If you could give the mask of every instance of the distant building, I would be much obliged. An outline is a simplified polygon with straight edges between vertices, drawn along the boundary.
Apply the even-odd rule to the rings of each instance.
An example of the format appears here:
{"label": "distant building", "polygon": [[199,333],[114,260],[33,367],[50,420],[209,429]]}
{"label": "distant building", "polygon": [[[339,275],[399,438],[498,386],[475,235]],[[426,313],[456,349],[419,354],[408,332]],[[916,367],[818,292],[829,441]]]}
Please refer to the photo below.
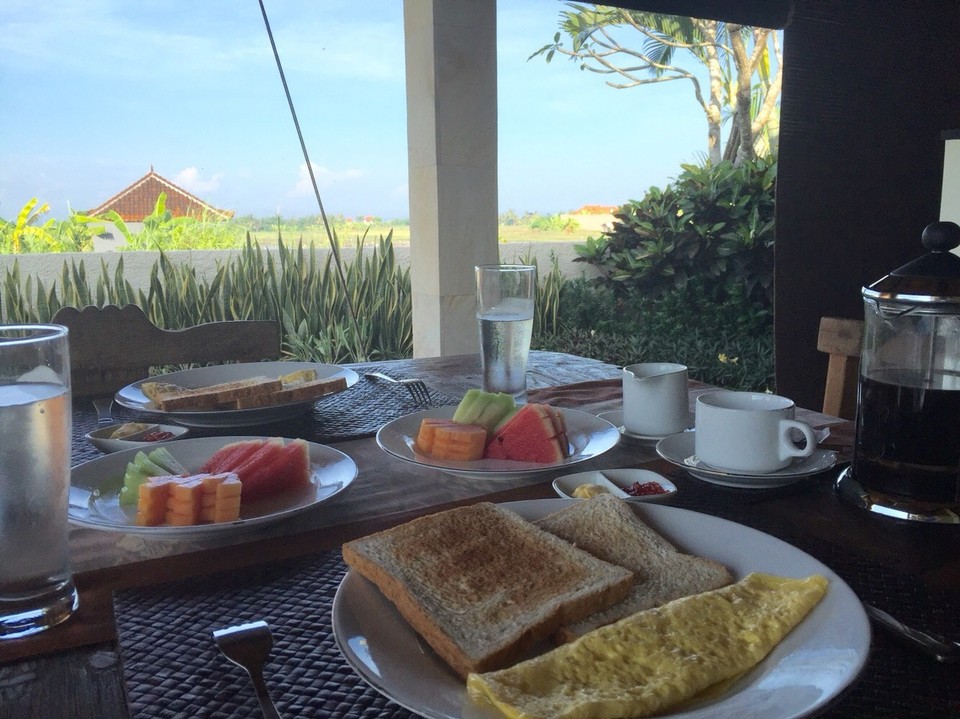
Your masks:
{"label": "distant building", "polygon": [[561,219],[574,221],[581,230],[604,232],[611,229],[615,218],[613,214],[620,207],[615,205],[591,205],[587,204],[570,213],[560,215]]}
{"label": "distant building", "polygon": [[[87,215],[98,215],[111,210],[117,213],[131,232],[137,232],[141,229],[144,218],[151,214],[161,193],[166,193],[165,208],[174,217],[195,217],[199,219],[224,220],[234,217],[234,211],[216,208],[200,199],[156,173],[151,165],[150,171],[144,176],[97,207],[87,211]],[[106,223],[106,231],[94,239],[94,251],[102,251],[119,248],[124,242],[123,237],[111,223]]]}

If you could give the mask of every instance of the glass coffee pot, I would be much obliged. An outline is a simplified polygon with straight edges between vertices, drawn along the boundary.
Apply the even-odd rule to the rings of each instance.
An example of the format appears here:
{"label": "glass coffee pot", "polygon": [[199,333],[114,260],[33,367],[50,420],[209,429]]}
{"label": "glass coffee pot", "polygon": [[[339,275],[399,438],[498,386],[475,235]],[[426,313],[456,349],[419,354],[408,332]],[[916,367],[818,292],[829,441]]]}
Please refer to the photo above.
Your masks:
{"label": "glass coffee pot", "polygon": [[938,222],[927,226],[921,237],[927,253],[862,289],[865,317],[859,381],[856,427],[853,464],[841,474],[837,484],[840,492],[871,511],[901,519],[955,523],[960,522],[960,258],[949,251],[960,245],[960,226],[951,222]]}

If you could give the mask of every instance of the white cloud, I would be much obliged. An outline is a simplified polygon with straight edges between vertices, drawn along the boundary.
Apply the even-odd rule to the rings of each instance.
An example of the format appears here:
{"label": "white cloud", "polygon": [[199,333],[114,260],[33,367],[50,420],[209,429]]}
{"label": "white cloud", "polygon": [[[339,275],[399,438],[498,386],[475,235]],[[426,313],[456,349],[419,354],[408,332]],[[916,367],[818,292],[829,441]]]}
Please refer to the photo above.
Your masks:
{"label": "white cloud", "polygon": [[188,167],[178,172],[173,181],[173,182],[194,194],[209,192],[217,190],[220,186],[221,181],[224,177],[224,173],[218,173],[213,175],[206,179],[200,176],[199,170],[195,167]]}
{"label": "white cloud", "polygon": [[[311,163],[316,181],[319,188],[329,188],[338,183],[354,181],[364,177],[364,171],[357,169],[333,170],[320,166],[315,163]],[[314,194],[312,185],[306,163],[302,163],[299,167],[298,179],[295,185],[288,194],[292,197],[300,197]]]}

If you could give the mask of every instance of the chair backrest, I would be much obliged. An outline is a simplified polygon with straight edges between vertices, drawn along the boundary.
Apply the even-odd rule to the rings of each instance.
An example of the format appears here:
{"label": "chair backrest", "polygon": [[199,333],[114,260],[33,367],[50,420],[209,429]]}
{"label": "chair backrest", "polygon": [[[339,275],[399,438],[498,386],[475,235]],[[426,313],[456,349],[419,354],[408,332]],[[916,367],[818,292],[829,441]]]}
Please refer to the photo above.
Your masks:
{"label": "chair backrest", "polygon": [[829,354],[829,359],[822,410],[824,414],[850,419],[854,419],[856,414],[857,390],[864,321],[859,320],[830,317],[823,317],[820,322],[817,350]]}
{"label": "chair backrest", "polygon": [[55,314],[52,321],[67,327],[71,362],[71,383],[74,396],[84,397],[110,395],[130,383],[147,377],[151,367],[194,363],[201,364],[246,361],[277,360],[280,356],[280,327],[278,322],[265,320],[211,322],[179,330],[165,330],[155,326],[137,305],[107,305],[101,308],[90,306],[82,308],[64,307]]}

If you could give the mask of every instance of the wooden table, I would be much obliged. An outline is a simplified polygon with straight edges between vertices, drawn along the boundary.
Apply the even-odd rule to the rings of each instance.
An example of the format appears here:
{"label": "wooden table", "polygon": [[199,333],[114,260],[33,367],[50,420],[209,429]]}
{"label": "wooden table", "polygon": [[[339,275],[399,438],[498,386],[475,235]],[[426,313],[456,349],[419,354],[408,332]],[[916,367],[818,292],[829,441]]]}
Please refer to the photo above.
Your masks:
{"label": "wooden table", "polygon": [[[112,601],[113,591],[208,575],[212,570],[236,569],[341,546],[342,542],[434,510],[478,500],[502,501],[554,497],[549,482],[556,473],[502,483],[442,481],[447,476],[396,460],[378,448],[371,437],[334,445],[354,459],[359,469],[358,479],[341,498],[303,514],[249,534],[189,542],[145,542],[128,535],[74,527],[71,532],[71,550],[82,607],[65,625],[32,638],[0,643],[0,716],[68,718],[129,717],[119,657]],[[668,474],[681,489],[677,497],[709,497],[709,513],[742,515],[745,504],[750,508],[749,524],[794,543],[829,564],[834,552],[843,552],[844,561],[877,567],[891,576],[908,577],[922,592],[955,609],[960,606],[960,528],[935,527],[880,518],[846,504],[833,492],[832,477],[785,490],[727,490],[703,483],[656,456],[653,446],[622,442],[610,452],[584,465],[583,469],[622,466],[646,467]],[[455,398],[479,384],[480,369],[476,355],[383,363],[395,377],[422,377],[432,389]],[[554,353],[532,353],[529,385],[532,390],[593,380],[618,380],[620,369],[593,360]],[[620,406],[613,381],[566,395],[567,406],[578,405],[593,411]],[[832,430],[827,443],[846,453],[850,450],[850,423],[803,410],[799,417]],[[916,663],[919,672],[941,668],[885,638],[874,638],[899,661]],[[706,387],[691,383],[691,400]],[[842,701],[830,716],[845,716]],[[92,408],[76,407],[74,412],[92,412]]]}

